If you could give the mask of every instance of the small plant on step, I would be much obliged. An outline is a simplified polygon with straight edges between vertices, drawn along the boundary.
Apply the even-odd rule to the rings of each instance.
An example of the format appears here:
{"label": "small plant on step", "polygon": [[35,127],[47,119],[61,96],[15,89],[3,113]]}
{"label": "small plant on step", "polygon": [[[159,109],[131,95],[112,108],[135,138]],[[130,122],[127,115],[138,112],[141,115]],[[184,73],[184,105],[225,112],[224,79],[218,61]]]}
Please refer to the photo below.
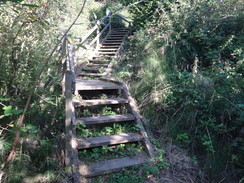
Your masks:
{"label": "small plant on step", "polygon": [[104,99],[108,99],[108,96],[106,94],[102,94],[101,97],[101,99],[106,100]]}
{"label": "small plant on step", "polygon": [[85,109],[82,114],[84,117],[87,117],[92,115],[92,113],[87,109]]}
{"label": "small plant on step", "polygon": [[116,114],[113,110],[112,112],[112,108],[107,106],[106,106],[102,109],[102,113],[101,111],[102,115],[106,116],[107,115],[116,115]]}

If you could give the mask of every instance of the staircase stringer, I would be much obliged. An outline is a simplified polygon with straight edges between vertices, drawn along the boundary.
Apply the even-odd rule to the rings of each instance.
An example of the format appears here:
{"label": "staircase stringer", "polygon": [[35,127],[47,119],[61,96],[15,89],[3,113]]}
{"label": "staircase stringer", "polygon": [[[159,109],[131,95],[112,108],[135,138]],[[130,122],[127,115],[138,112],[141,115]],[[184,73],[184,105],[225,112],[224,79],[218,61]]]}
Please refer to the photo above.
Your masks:
{"label": "staircase stringer", "polygon": [[156,155],[155,154],[154,149],[151,143],[144,127],[145,124],[144,123],[142,119],[142,117],[139,112],[139,109],[137,105],[135,100],[134,99],[131,95],[129,91],[128,86],[123,82],[117,80],[113,78],[105,77],[99,79],[102,80],[112,82],[118,84],[122,86],[122,93],[124,96],[128,101],[129,106],[130,110],[135,117],[135,120],[137,124],[138,124],[140,128],[140,132],[144,139],[144,144],[149,155],[152,159],[155,158]]}

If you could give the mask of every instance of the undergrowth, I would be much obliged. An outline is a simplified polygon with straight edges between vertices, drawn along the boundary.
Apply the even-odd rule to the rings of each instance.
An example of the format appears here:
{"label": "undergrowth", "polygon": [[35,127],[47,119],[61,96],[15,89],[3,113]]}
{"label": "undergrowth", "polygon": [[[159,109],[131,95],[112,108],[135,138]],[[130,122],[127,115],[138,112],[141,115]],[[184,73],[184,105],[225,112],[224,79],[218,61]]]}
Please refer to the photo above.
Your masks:
{"label": "undergrowth", "polygon": [[[147,2],[141,5],[141,12],[133,7],[131,11],[134,17],[134,23],[138,31],[127,40],[125,55],[113,75],[119,77],[128,82],[131,92],[138,102],[143,115],[147,117],[147,127],[154,132],[159,131],[172,138],[176,144],[186,149],[191,157],[200,163],[210,179],[223,182],[243,180],[244,163],[243,148],[243,134],[242,129],[244,118],[244,107],[243,53],[243,26],[239,23],[244,20],[239,1],[226,1],[220,5],[218,2],[186,2],[180,1],[176,4],[168,1],[164,2],[154,0],[149,2],[156,3],[146,10]],[[152,19],[143,19],[144,13],[150,14]],[[138,27],[138,22],[142,23]]]}

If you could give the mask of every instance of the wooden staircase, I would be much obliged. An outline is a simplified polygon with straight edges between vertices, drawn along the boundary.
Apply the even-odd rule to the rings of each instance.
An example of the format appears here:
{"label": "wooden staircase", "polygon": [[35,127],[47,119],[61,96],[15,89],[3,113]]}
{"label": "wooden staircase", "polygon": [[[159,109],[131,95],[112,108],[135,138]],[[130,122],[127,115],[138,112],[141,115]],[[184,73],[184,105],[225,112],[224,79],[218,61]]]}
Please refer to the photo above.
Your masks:
{"label": "wooden staircase", "polygon": [[[115,80],[108,77],[112,69],[113,61],[119,58],[123,45],[123,41],[130,31],[126,28],[115,28],[117,29],[112,29],[100,46],[82,68],[76,79],[75,90],[76,99],[73,99],[72,103],[75,115],[73,117],[72,138],[70,143],[73,149],[72,157],[73,161],[74,182],[81,182],[81,177],[92,177],[109,173],[128,167],[148,162],[152,158],[154,158],[154,152],[145,130],[135,102],[129,93],[127,86],[123,83]],[[128,144],[136,147],[143,144],[143,150],[137,151],[132,155],[115,157],[111,154],[112,159],[102,159],[101,161],[87,162],[85,157],[78,155],[81,154],[85,155],[85,152],[95,152],[95,150],[99,151],[105,148],[115,149],[122,144]],[[137,128],[137,130],[128,131],[124,131],[121,133],[99,136],[94,136],[86,138],[81,135],[84,135],[83,131],[91,131],[95,129],[106,129],[107,127],[111,128],[114,124],[118,124],[122,126],[131,125],[131,129]],[[109,109],[108,114],[100,112],[105,109]],[[130,151],[130,147],[126,150]]]}

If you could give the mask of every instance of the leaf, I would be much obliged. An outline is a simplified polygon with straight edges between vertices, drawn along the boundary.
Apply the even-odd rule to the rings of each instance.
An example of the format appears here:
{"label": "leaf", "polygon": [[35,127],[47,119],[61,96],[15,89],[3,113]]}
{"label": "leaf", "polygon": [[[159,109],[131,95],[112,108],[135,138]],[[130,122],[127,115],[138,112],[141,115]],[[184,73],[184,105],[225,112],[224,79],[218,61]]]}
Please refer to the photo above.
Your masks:
{"label": "leaf", "polygon": [[111,10],[108,8],[106,10],[106,16],[108,16],[112,14]]}
{"label": "leaf", "polygon": [[14,109],[12,110],[13,114],[18,115],[22,113],[22,110],[18,110]]}
{"label": "leaf", "polygon": [[22,6],[33,7],[40,7],[38,5],[30,4],[21,4]]}
{"label": "leaf", "polygon": [[10,123],[8,124],[7,125],[7,126],[12,127],[14,127],[14,124]]}
{"label": "leaf", "polygon": [[0,97],[0,101],[9,101],[11,99],[9,98],[5,98],[1,96]]}
{"label": "leaf", "polygon": [[7,110],[12,110],[12,106],[7,106],[2,108],[4,109],[2,110],[9,111]]}
{"label": "leaf", "polygon": [[77,47],[80,48],[87,49],[83,44],[77,44]]}
{"label": "leaf", "polygon": [[97,19],[97,15],[94,13],[93,12],[94,18],[95,19]]}

